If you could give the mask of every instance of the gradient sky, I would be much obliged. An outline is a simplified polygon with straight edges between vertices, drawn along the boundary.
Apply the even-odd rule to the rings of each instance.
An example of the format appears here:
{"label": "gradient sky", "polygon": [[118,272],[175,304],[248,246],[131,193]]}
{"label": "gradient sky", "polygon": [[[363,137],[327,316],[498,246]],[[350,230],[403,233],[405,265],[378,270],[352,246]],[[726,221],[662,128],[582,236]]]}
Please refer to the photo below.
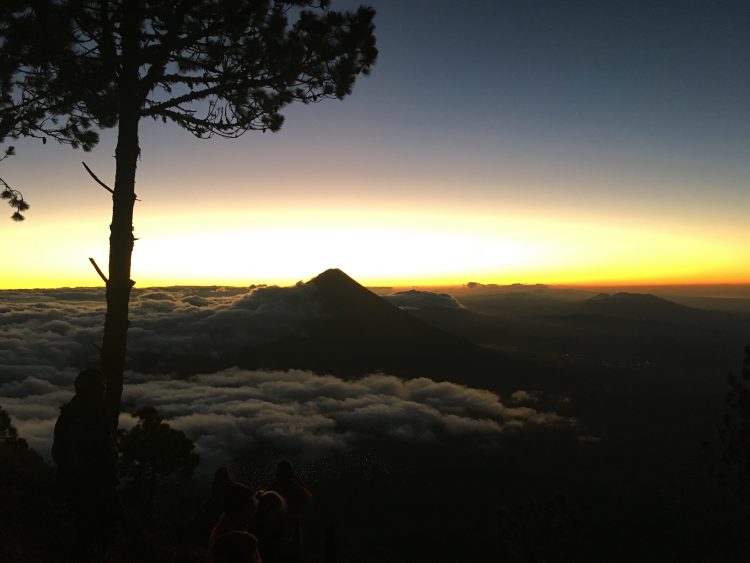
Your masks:
{"label": "gradient sky", "polygon": [[[360,78],[350,99],[288,108],[281,133],[249,133],[238,140],[197,140],[176,126],[141,122],[142,159],[138,171],[133,276],[139,285],[290,283],[334,266],[369,284],[416,284],[482,282],[583,283],[750,282],[750,2],[593,1],[374,0],[380,57],[371,77]],[[37,142],[14,142],[19,155],[0,164],[0,174],[33,205],[24,223],[0,222],[5,249],[0,260],[0,288],[100,285],[87,260],[91,255],[106,269],[110,196],[89,179],[79,162],[84,159],[103,180],[113,181],[114,133],[108,131],[92,154]],[[359,2],[333,1],[333,8],[356,6]]]}

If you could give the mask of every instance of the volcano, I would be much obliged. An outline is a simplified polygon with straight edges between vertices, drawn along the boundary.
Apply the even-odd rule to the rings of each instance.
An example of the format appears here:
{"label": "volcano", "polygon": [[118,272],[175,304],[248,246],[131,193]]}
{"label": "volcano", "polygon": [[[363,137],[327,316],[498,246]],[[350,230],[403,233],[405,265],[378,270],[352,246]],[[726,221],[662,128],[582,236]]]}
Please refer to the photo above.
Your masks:
{"label": "volcano", "polygon": [[305,283],[313,298],[320,305],[321,316],[304,328],[305,333],[248,351],[247,360],[255,367],[312,369],[317,372],[346,376],[355,376],[367,373],[382,372],[408,377],[423,376],[459,379],[458,375],[493,362],[494,354],[490,351],[429,325],[371,292],[339,269],[329,269]]}

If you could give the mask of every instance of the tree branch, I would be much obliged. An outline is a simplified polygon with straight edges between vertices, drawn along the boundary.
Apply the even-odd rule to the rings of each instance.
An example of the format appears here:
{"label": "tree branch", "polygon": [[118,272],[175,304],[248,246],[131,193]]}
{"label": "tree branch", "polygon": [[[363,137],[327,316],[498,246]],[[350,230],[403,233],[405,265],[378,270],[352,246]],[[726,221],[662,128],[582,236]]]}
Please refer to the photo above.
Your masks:
{"label": "tree branch", "polygon": [[108,280],[93,258],[89,257],[89,260],[96,271],[105,283],[105,285],[108,285]]}
{"label": "tree branch", "polygon": [[219,84],[212,87],[196,91],[173,98],[164,102],[152,105],[145,108],[141,111],[141,116],[148,116],[159,115],[164,110],[178,106],[187,102],[196,101],[218,93],[229,88],[224,84]]}
{"label": "tree branch", "polygon": [[108,186],[98,178],[86,164],[86,163],[82,161],[82,164],[86,170],[89,174],[94,180],[96,182],[105,189],[111,193],[114,194],[114,190]]}

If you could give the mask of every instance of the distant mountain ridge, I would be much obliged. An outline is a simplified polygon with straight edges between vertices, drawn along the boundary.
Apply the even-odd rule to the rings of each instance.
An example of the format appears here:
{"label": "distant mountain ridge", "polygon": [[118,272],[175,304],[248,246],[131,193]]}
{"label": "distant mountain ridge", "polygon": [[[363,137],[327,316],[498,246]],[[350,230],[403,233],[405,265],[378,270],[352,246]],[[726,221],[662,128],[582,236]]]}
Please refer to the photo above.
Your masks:
{"label": "distant mountain ridge", "polygon": [[642,320],[649,320],[667,322],[679,322],[699,318],[703,318],[711,312],[693,308],[650,294],[638,293],[619,292],[614,294],[602,293],[573,306],[571,313],[581,315],[591,315]]}

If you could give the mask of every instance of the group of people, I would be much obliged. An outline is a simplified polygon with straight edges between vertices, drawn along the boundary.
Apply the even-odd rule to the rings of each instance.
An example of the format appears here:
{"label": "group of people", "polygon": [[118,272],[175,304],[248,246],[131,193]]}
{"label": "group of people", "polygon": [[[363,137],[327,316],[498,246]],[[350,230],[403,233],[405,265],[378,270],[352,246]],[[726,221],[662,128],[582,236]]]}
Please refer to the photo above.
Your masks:
{"label": "group of people", "polygon": [[[88,369],[81,372],[75,380],[75,396],[62,408],[55,426],[52,456],[57,466],[59,485],[72,512],[76,533],[76,543],[73,556],[75,561],[88,561],[96,558],[94,554],[111,541],[122,518],[122,509],[117,492],[117,454],[113,439],[111,417],[104,405],[105,383],[101,371]],[[291,462],[283,460],[278,463],[275,480],[266,488],[255,492],[232,478],[227,468],[217,469],[212,489],[212,500],[218,516],[208,542],[210,563],[294,563],[302,559],[300,524],[302,512],[312,499],[312,495],[295,474]]]}
{"label": "group of people", "polygon": [[221,507],[222,512],[211,532],[208,544],[210,563],[295,563],[301,560],[302,554],[301,532],[300,528],[302,512],[312,499],[312,495],[295,474],[291,463],[285,459],[278,463],[275,480],[267,488],[254,492],[247,486],[232,479],[228,469],[223,467],[216,471],[211,496]]}

